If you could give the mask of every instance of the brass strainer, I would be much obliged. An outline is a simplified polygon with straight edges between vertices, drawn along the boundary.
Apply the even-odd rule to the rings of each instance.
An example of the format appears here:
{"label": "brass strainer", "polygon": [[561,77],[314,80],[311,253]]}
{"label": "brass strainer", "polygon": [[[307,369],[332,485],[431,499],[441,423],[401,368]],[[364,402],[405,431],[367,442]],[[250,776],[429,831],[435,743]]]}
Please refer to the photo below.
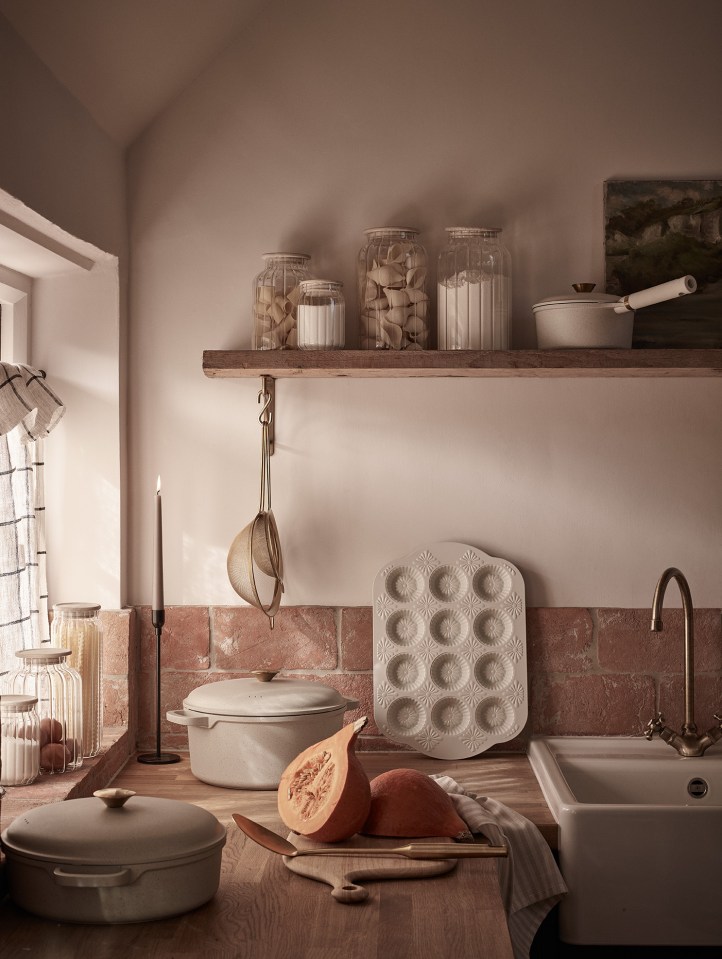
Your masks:
{"label": "brass strainer", "polygon": [[[230,583],[238,595],[251,605],[262,610],[269,617],[271,629],[274,624],[274,617],[279,608],[283,589],[283,563],[277,526],[271,507],[271,485],[269,428],[271,422],[270,395],[261,390],[258,395],[258,400],[265,403],[259,417],[262,429],[261,471],[259,511],[254,518],[233,540],[227,556],[227,570]],[[264,575],[257,578],[257,571]]]}

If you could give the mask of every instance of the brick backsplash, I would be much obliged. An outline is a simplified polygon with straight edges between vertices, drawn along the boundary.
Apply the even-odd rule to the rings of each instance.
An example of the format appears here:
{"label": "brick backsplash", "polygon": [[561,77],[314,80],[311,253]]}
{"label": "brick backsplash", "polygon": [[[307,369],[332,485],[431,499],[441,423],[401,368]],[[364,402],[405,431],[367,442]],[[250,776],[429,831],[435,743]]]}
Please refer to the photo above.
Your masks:
{"label": "brick backsplash", "polygon": [[[493,749],[525,751],[530,735],[638,735],[656,710],[662,710],[669,725],[678,728],[683,721],[683,623],[681,610],[665,610],[663,632],[650,633],[650,609],[527,608],[527,639],[529,720],[519,737]],[[325,683],[359,702],[358,708],[346,714],[349,720],[366,714],[370,721],[361,737],[360,750],[404,749],[384,739],[373,720],[373,689],[372,612],[370,607],[282,607],[271,631],[265,615],[250,607],[183,607],[168,607],[162,638],[161,709],[163,746],[179,750],[187,749],[187,731],[164,720],[166,710],[180,708],[189,691],[204,683],[245,676],[255,669],[278,669],[304,679]],[[701,730],[711,726],[722,705],[722,621],[719,608],[695,611],[696,694],[694,715]],[[128,681],[137,698],[137,738],[140,749],[152,748],[155,741],[155,638],[148,607],[137,607],[134,622],[139,647],[136,677],[130,667]],[[117,674],[106,679],[106,710],[120,712],[124,677]],[[124,662],[121,655],[109,649],[105,659],[119,669]],[[123,635],[120,629],[110,632],[110,641]],[[134,700],[124,707],[132,713]]]}

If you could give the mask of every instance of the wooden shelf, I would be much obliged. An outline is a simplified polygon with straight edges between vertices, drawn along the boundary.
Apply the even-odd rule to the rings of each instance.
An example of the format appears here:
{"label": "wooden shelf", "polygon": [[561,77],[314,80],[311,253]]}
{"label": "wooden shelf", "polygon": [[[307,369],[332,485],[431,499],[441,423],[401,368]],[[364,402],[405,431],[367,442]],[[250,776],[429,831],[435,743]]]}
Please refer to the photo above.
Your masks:
{"label": "wooden shelf", "polygon": [[586,349],[582,350],[510,351],[377,351],[355,350],[325,351],[272,350],[266,351],[234,351],[208,350],[203,353],[203,370],[206,376],[230,378],[268,376],[276,378],[309,377],[352,377],[381,378],[404,377],[700,377],[722,376],[722,349],[653,349],[625,350]]}

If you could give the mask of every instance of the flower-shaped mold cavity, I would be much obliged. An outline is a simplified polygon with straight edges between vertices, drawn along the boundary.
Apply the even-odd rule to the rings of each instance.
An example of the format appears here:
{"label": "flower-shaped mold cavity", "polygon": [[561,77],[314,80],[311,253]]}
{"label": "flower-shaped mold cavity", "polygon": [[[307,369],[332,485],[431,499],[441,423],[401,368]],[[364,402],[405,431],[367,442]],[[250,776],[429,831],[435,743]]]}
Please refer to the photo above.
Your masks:
{"label": "flower-shaped mold cavity", "polygon": [[513,622],[509,614],[502,610],[491,608],[483,611],[477,615],[474,621],[474,634],[478,641],[486,645],[499,646],[504,644],[510,639],[513,629]]}
{"label": "flower-shaped mold cavity", "polygon": [[425,677],[425,667],[419,659],[409,653],[404,653],[394,656],[387,666],[387,677],[390,684],[398,690],[409,691],[416,689],[423,681]]}
{"label": "flower-shaped mold cavity", "polygon": [[496,652],[490,652],[479,658],[475,665],[474,674],[479,685],[488,690],[500,690],[508,686],[514,676],[514,665],[508,657]]}
{"label": "flower-shaped mold cavity", "polygon": [[425,712],[416,700],[408,697],[404,697],[394,701],[388,709],[386,719],[388,725],[391,732],[400,736],[409,736],[417,734],[423,726],[425,721]]}
{"label": "flower-shaped mold cavity", "polygon": [[468,581],[465,574],[460,568],[449,565],[445,565],[437,568],[431,575],[429,579],[429,589],[433,596],[442,603],[454,603],[463,598],[468,586]]}
{"label": "flower-shaped mold cavity", "polygon": [[409,566],[401,566],[391,569],[386,578],[386,591],[395,602],[402,603],[411,603],[418,599],[424,587],[423,578],[419,571]]}
{"label": "flower-shaped mold cavity", "polygon": [[430,635],[438,644],[446,646],[453,646],[465,639],[469,631],[469,622],[457,609],[447,608],[439,611],[432,616],[429,626]]}
{"label": "flower-shaped mold cavity", "polygon": [[430,667],[430,673],[432,681],[439,689],[449,692],[460,689],[468,682],[471,670],[467,661],[461,657],[450,653],[445,653],[435,658]]}
{"label": "flower-shaped mold cavity", "polygon": [[457,735],[463,731],[470,721],[470,710],[468,705],[461,700],[454,697],[445,697],[435,703],[431,711],[431,721],[434,728],[445,735]]}
{"label": "flower-shaped mold cavity", "polygon": [[512,586],[511,576],[508,569],[500,565],[487,565],[481,567],[475,574],[473,578],[473,590],[480,599],[487,603],[498,603],[510,593]]}
{"label": "flower-shaped mold cavity", "polygon": [[498,697],[490,697],[479,704],[476,710],[476,724],[484,731],[495,736],[504,735],[512,726],[514,715],[512,707],[505,699]]}
{"label": "flower-shaped mold cavity", "polygon": [[394,643],[399,646],[411,646],[423,635],[424,626],[423,621],[417,612],[409,609],[400,609],[391,615],[386,624],[386,636]]}

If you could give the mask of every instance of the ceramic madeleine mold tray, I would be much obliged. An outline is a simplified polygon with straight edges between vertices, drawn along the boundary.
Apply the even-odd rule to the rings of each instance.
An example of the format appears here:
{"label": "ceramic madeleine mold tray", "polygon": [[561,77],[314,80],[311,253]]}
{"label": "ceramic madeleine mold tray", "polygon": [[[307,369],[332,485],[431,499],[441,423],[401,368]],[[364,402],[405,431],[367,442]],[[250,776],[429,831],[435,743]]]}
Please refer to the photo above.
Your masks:
{"label": "ceramic madeleine mold tray", "polygon": [[438,759],[466,759],[519,734],[528,716],[525,599],[523,576],[512,564],[464,543],[442,542],[425,546],[385,566],[375,577],[373,591],[374,714],[377,725],[386,738]]}

